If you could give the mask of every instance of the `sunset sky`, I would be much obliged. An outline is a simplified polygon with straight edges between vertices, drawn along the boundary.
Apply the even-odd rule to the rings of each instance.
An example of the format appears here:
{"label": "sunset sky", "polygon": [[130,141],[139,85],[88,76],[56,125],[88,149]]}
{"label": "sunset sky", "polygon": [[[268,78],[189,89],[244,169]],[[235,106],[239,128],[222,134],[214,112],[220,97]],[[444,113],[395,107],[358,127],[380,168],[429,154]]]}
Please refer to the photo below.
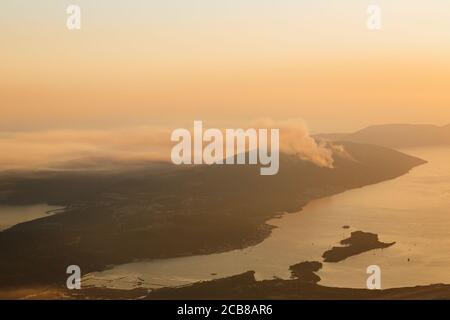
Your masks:
{"label": "sunset sky", "polygon": [[[303,118],[314,132],[355,130],[370,124],[400,122],[450,124],[450,4],[448,0],[374,0],[382,9],[383,26],[381,31],[369,31],[366,27],[366,8],[373,1],[353,0],[316,0],[312,1],[290,0],[182,0],[128,1],[110,0],[42,1],[2,0],[0,4],[0,131],[125,127],[141,125],[179,126],[192,124],[193,120],[200,119],[212,126],[237,125],[262,117],[276,119]],[[81,5],[82,27],[80,31],[69,31],[66,27],[66,7],[70,4]]]}

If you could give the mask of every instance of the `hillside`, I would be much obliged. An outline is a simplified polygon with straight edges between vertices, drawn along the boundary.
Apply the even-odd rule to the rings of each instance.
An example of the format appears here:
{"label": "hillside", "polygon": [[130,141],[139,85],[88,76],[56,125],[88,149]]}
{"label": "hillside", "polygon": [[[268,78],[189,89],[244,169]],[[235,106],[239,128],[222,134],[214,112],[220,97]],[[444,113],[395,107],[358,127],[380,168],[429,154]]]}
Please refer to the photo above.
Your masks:
{"label": "hillside", "polygon": [[353,133],[320,134],[315,136],[318,138],[334,141],[349,141],[359,143],[371,144],[383,146],[391,148],[401,148],[427,146],[440,145],[450,145],[450,125],[443,126],[427,125],[395,124],[389,124],[385,125],[370,126]]}

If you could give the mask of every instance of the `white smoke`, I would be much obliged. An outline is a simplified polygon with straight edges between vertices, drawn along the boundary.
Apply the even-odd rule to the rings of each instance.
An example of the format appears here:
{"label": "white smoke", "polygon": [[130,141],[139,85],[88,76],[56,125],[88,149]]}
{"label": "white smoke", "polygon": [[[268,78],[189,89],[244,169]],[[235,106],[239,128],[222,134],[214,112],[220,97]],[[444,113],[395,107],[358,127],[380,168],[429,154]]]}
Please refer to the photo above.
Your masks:
{"label": "white smoke", "polygon": [[270,119],[263,119],[255,122],[255,125],[259,127],[270,128],[276,128],[280,129],[280,150],[286,154],[295,155],[302,160],[309,161],[320,167],[333,168],[334,159],[333,158],[334,149],[344,152],[343,147],[330,145],[329,143],[323,142],[318,142],[310,136],[308,128],[305,122],[301,119],[291,119],[283,121],[274,121]]}

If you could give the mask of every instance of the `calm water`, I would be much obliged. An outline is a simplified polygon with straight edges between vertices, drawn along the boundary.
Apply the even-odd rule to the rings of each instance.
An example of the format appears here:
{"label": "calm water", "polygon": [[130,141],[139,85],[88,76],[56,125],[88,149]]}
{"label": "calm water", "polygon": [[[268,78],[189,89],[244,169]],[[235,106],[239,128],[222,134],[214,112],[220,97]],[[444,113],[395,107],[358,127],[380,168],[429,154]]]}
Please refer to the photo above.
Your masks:
{"label": "calm water", "polygon": [[0,231],[7,229],[17,224],[28,221],[44,217],[54,213],[63,208],[56,206],[50,206],[46,204],[35,204],[37,205],[15,206],[0,206]]}
{"label": "calm water", "polygon": [[[323,285],[347,287],[365,287],[367,266],[374,264],[381,266],[383,288],[436,283],[450,283],[450,147],[434,147],[403,150],[405,152],[428,160],[428,164],[418,167],[402,177],[311,202],[300,213],[288,214],[279,219],[270,220],[270,224],[277,226],[270,237],[258,245],[247,249],[218,254],[124,264],[103,272],[90,274],[85,277],[83,284],[123,288],[131,288],[137,286],[152,288],[185,284],[201,280],[225,277],[254,269],[258,279],[269,279],[275,277],[289,278],[288,266],[308,259],[322,261],[321,254],[357,229],[379,234],[380,240],[386,242],[396,241],[395,246],[382,250],[373,250],[337,263],[324,263],[324,267],[319,273]],[[351,229],[343,229],[342,225],[350,225]]]}

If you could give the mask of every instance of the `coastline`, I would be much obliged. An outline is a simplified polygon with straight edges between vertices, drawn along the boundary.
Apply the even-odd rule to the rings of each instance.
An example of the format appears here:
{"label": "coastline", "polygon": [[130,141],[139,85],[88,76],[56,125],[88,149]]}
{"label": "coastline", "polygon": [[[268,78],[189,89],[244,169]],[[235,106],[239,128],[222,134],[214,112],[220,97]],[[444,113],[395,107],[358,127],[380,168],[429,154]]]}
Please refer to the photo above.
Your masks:
{"label": "coastline", "polygon": [[[236,249],[240,249],[258,244],[269,236],[274,227],[266,223],[280,215],[299,211],[310,201],[395,178],[426,162],[390,149],[371,146],[348,144],[347,148],[355,152],[359,162],[339,158],[337,169],[326,170],[291,158],[284,158],[283,171],[277,176],[264,179],[254,173],[254,168],[241,167],[231,168],[202,167],[179,171],[174,174],[137,176],[132,178],[133,188],[123,190],[119,197],[117,191],[110,190],[70,205],[67,210],[62,213],[20,225],[0,234],[0,254],[3,261],[0,265],[0,286],[10,289],[40,287],[60,288],[66,278],[65,267],[73,263],[73,256],[77,257],[76,261],[82,266],[83,274],[107,269],[114,265],[149,259],[158,259],[224,252]],[[172,211],[182,210],[183,215],[175,215],[171,221],[165,215],[161,216],[168,225],[163,224],[161,231],[154,230],[153,216],[142,210],[143,206],[156,208],[157,201],[162,201]],[[153,200],[136,193],[135,189],[144,190],[150,194],[155,187],[159,195],[178,182],[181,187],[178,198],[171,197]],[[196,186],[199,205],[180,206],[194,194],[190,184],[186,194],[182,182],[197,181],[200,174],[204,183]],[[30,261],[26,253],[18,259],[17,252],[34,252],[34,247],[40,243],[43,236],[47,239],[40,251],[48,256],[35,256]],[[215,185],[219,177],[223,186],[216,191],[209,186]],[[41,265],[46,268],[23,269],[27,264]],[[80,240],[80,233],[92,241],[84,245]],[[108,243],[111,252],[97,253],[104,248],[103,243]],[[124,214],[127,219],[118,224],[116,219]],[[255,191],[246,189],[247,185],[260,187]],[[352,172],[352,179],[348,181],[342,179]],[[158,243],[171,244],[162,248]],[[229,198],[235,200],[230,208]],[[12,250],[11,243],[16,243],[17,247]],[[153,214],[158,214],[158,210],[152,209]],[[238,176],[241,183],[235,184]],[[20,237],[27,233],[26,240]],[[127,228],[123,231],[123,222]],[[126,200],[125,208],[122,198]],[[305,171],[310,175],[305,177]],[[206,244],[203,239],[209,239]]]}

